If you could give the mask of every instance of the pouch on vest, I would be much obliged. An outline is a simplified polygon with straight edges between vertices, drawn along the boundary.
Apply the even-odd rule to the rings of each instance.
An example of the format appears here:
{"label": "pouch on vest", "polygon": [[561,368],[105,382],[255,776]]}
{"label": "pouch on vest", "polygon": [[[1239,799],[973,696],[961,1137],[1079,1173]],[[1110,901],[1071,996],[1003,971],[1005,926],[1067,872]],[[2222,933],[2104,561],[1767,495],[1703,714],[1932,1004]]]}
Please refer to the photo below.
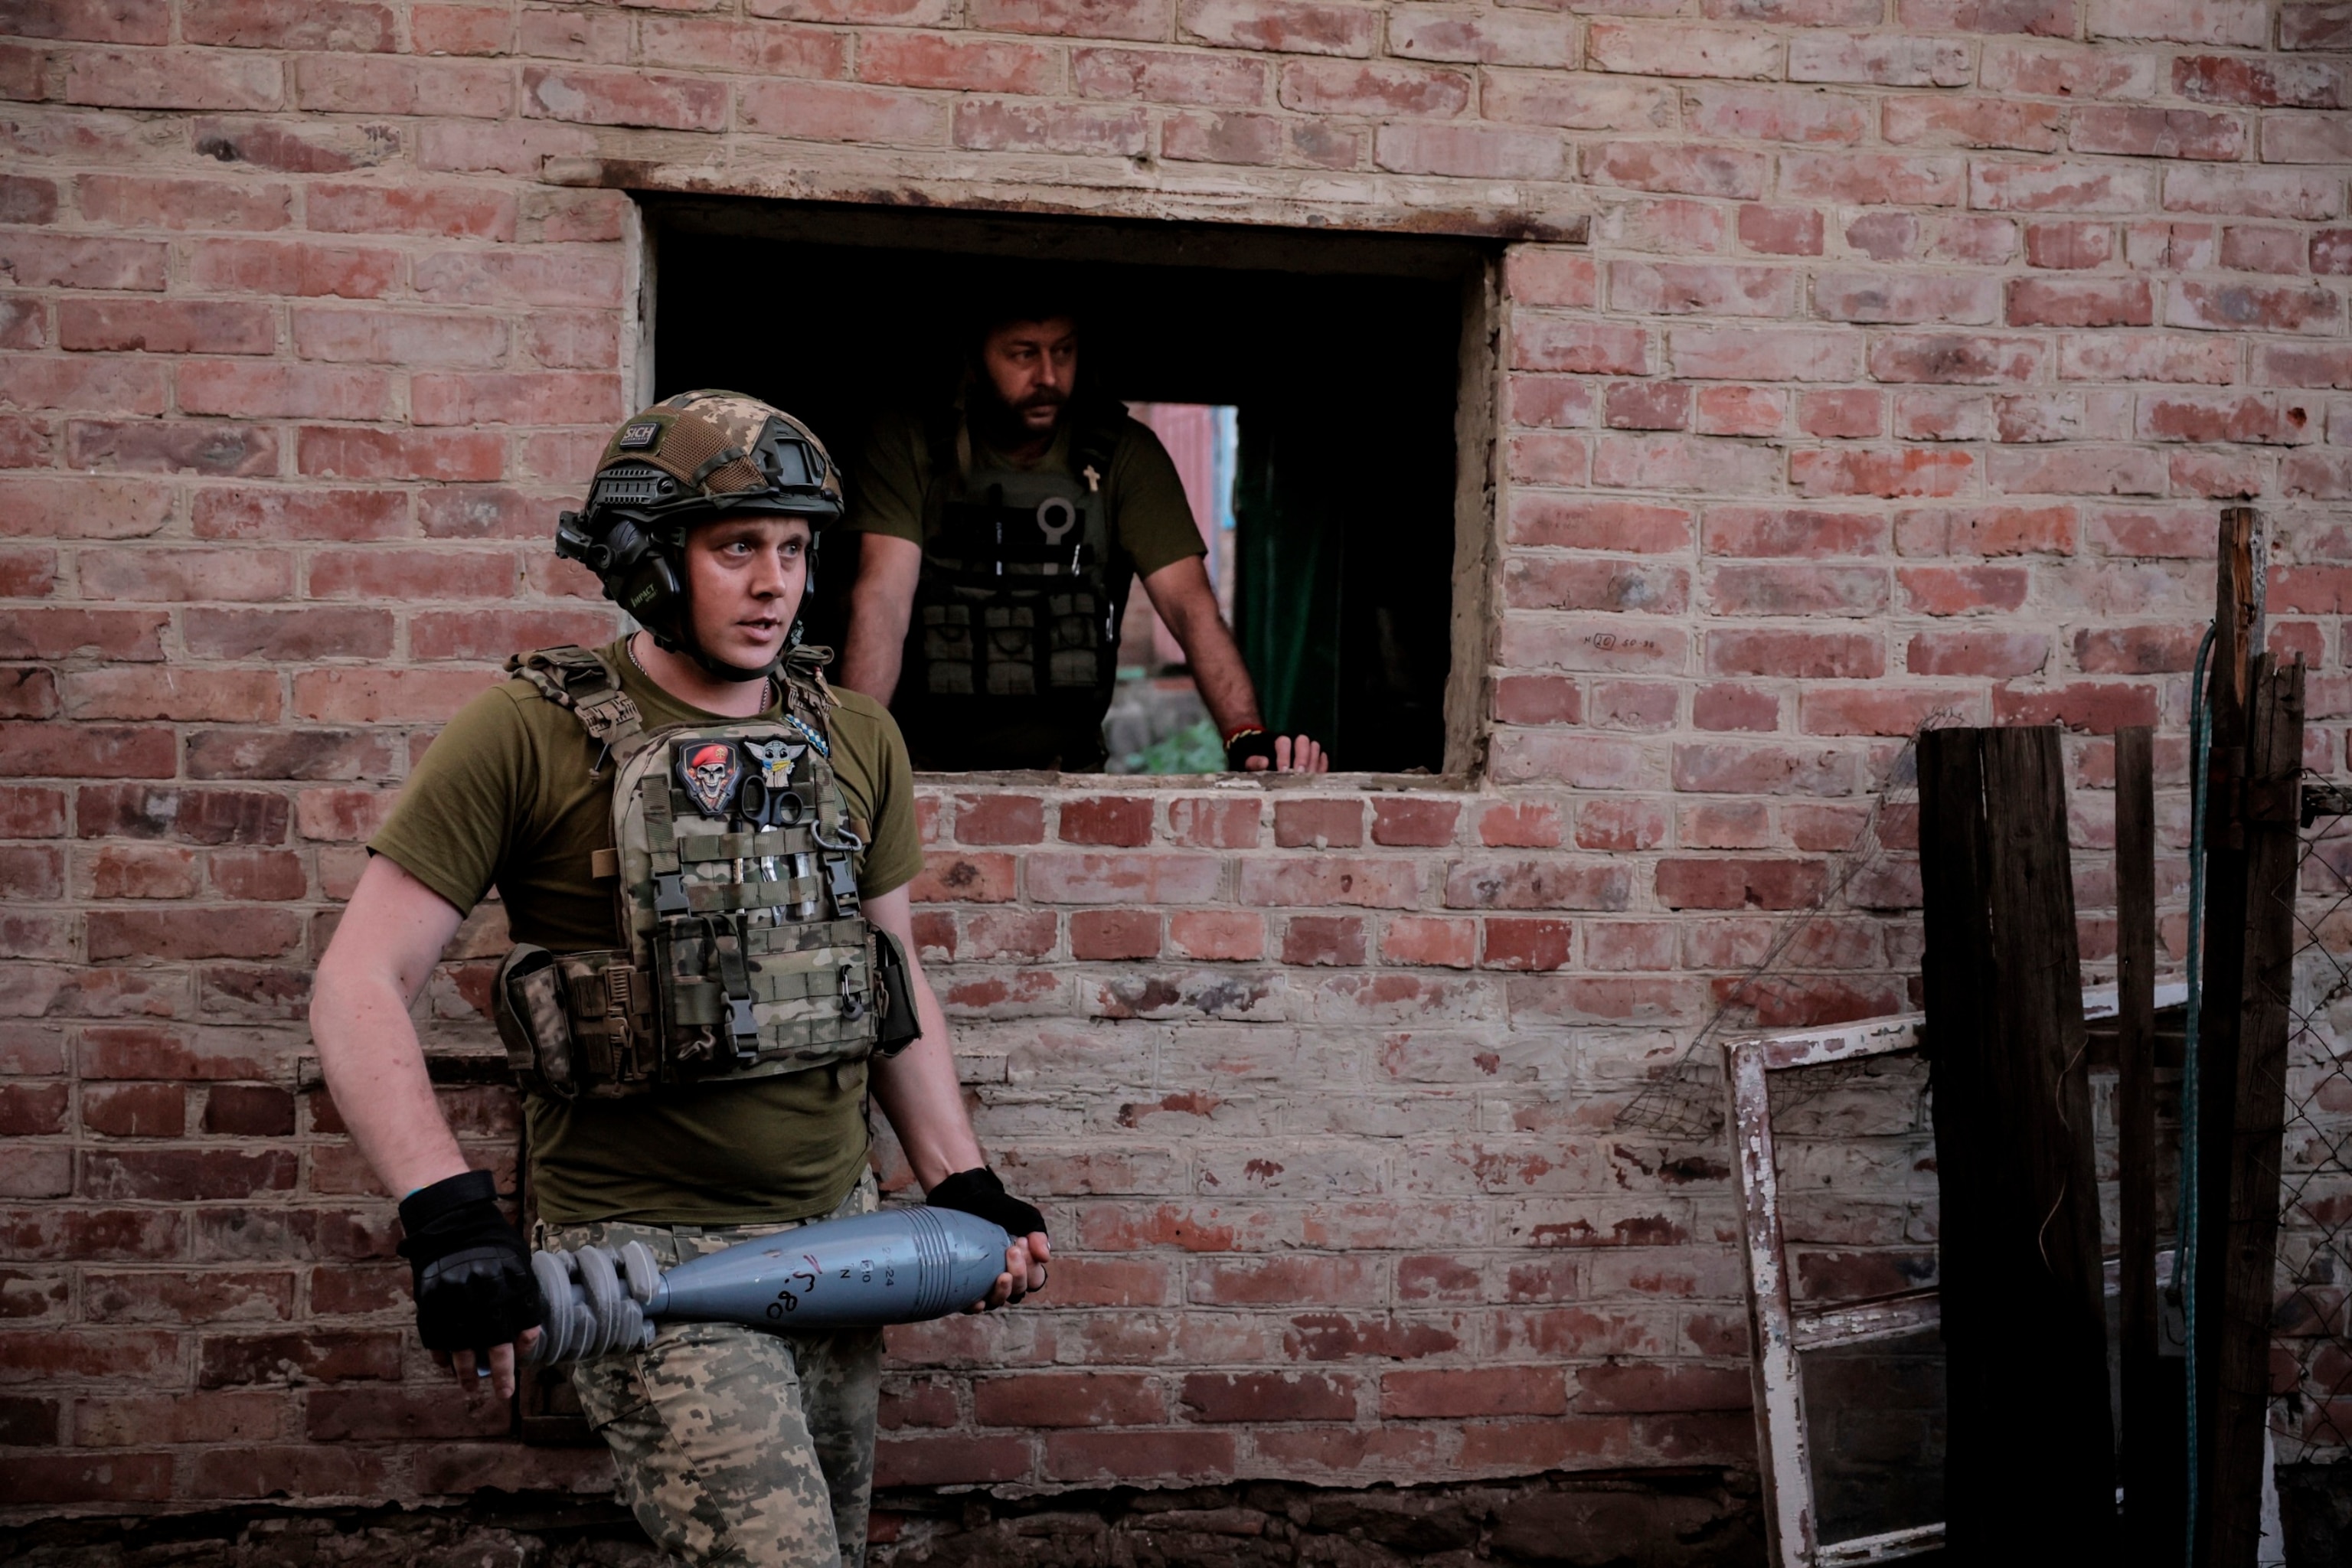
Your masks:
{"label": "pouch on vest", "polygon": [[831,702],[818,679],[788,662],[782,673],[790,704],[783,714],[645,730],[634,708],[599,734],[590,718],[614,707],[618,677],[592,651],[567,647],[523,657],[516,671],[583,720],[600,767],[611,759],[613,846],[592,858],[593,874],[613,883],[625,948],[559,954],[519,945],[500,971],[497,1005],[510,1058],[527,1081],[561,1095],[612,1099],[674,1084],[742,1081],[861,1060],[873,1052],[880,1011],[872,929],[858,910],[852,853],[863,846],[831,765],[824,720]]}
{"label": "pouch on vest", "polygon": [[512,1070],[520,1079],[567,1099],[576,1093],[572,1033],[564,1005],[563,986],[554,954],[537,945],[518,943],[499,967],[493,987],[493,1015]]}
{"label": "pouch on vest", "polygon": [[883,1003],[874,1047],[878,1056],[893,1057],[921,1036],[908,962],[903,948],[891,933],[876,925],[876,965]]}

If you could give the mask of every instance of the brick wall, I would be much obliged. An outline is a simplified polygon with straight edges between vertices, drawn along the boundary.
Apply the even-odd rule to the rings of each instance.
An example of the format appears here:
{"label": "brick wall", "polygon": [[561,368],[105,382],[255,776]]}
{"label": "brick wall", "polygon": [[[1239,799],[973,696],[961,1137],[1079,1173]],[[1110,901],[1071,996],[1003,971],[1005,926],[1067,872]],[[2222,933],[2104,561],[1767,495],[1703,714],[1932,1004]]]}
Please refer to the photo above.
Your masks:
{"label": "brick wall", "polygon": [[[502,1412],[446,1394],[407,1334],[390,1214],[303,1076],[306,973],[413,752],[513,647],[603,636],[613,619],[544,542],[634,385],[630,183],[642,187],[1495,233],[1590,224],[1589,247],[1520,245],[1507,258],[1487,767],[1459,789],[929,787],[922,939],[961,1037],[983,1132],[1065,1242],[1049,1306],[898,1335],[885,1476],[900,1483],[1287,1479],[1331,1483],[1750,1461],[1738,1270],[1720,1152],[1612,1134],[1612,1115],[1854,832],[1874,773],[1926,712],[2068,728],[2090,957],[2105,958],[2107,743],[2119,722],[2181,723],[2219,497],[2257,495],[2277,526],[2273,637],[2314,660],[2312,765],[2336,770],[2352,707],[2337,615],[2352,592],[2352,342],[2347,342],[2352,10],[2245,0],[1645,0],[1554,8],[1210,0],[681,0],[632,8],[317,0],[7,0],[0,9],[0,1506],[40,1508],[608,1486],[600,1454],[514,1447]],[[1916,931],[1899,884],[1818,965],[1817,1011],[1864,1014],[1901,1005]],[[436,1048],[476,1047],[493,913],[424,1004]],[[485,1163],[511,1160],[512,1100],[498,1088],[452,1088],[448,1106]],[[1857,1205],[1857,1244],[1906,1238]]]}

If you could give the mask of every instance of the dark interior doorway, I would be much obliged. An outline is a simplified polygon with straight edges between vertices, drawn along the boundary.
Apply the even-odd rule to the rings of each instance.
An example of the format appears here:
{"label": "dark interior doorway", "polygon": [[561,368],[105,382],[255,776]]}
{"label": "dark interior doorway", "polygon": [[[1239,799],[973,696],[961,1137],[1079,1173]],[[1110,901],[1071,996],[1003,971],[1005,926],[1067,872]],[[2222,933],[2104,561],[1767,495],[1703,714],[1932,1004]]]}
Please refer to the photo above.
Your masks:
{"label": "dark interior doorway", "polygon": [[[877,414],[947,396],[962,371],[958,325],[976,292],[1009,275],[1049,279],[1084,310],[1080,381],[1129,403],[1223,405],[1239,409],[1239,458],[1234,492],[1234,628],[1271,725],[1323,738],[1341,770],[1393,773],[1443,768],[1456,542],[1455,407],[1462,372],[1465,287],[1487,264],[1486,247],[1459,240],[768,203],[649,200],[655,383],[660,394],[698,385],[730,386],[771,400],[809,422],[845,464]],[[828,544],[812,631],[837,646],[854,552]]]}

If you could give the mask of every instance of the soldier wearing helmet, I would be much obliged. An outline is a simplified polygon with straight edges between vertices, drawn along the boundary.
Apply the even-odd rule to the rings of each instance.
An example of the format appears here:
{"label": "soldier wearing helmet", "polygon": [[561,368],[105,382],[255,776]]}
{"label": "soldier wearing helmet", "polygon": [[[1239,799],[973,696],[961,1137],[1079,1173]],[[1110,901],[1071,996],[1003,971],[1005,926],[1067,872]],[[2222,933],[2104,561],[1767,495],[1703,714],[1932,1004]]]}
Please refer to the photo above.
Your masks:
{"label": "soldier wearing helmet", "polygon": [[888,703],[922,767],[1099,769],[1106,761],[1101,725],[1113,694],[1119,629],[1129,585],[1139,574],[1156,611],[1179,641],[1234,769],[1324,772],[1328,763],[1313,739],[1267,734],[1251,680],[1202,563],[1205,551],[1172,462],[1154,435],[1115,401],[1077,392],[1078,327],[1066,307],[1053,300],[1012,300],[981,315],[961,390],[949,405],[881,422],[853,475],[847,527],[862,538],[839,683]]}
{"label": "soldier wearing helmet", "polygon": [[[666,1265],[812,1220],[870,1211],[878,1201],[867,1157],[867,1098],[881,1104],[931,1202],[983,1215],[1017,1237],[985,1308],[1043,1287],[1048,1247],[1042,1216],[991,1174],[963,1109],[944,1020],[913,952],[907,885],[920,869],[909,762],[894,722],[876,701],[824,684],[826,651],[798,641],[819,532],[840,518],[842,489],[824,446],[790,416],[737,393],[691,392],[663,400],[625,423],[604,452],[583,508],[561,519],[557,552],[585,563],[643,628],[607,645],[519,654],[506,680],[461,710],[415,763],[319,968],[310,1016],[322,1067],[342,1119],[400,1210],[424,1343],[461,1379],[509,1394],[541,1310],[522,1239],[499,1211],[489,1173],[470,1170],[436,1100],[408,1009],[463,919],[495,887],[514,943],[492,986],[492,1008],[524,1095],[529,1182],[539,1246],[647,1244]],[[580,1363],[572,1376],[584,1412],[613,1450],[631,1508],[659,1547],[695,1564],[856,1564],[864,1554],[878,1385],[879,1333],[865,1330],[782,1338],[716,1323],[665,1326],[646,1348]]]}

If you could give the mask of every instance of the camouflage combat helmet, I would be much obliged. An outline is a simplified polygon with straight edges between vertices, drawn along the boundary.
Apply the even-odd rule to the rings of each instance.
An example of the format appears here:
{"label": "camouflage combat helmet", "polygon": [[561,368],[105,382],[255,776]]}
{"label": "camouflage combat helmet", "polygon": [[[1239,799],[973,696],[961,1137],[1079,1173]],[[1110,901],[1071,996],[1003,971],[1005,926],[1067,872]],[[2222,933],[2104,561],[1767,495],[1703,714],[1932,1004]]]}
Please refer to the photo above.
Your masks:
{"label": "camouflage combat helmet", "polygon": [[[685,654],[724,680],[765,678],[770,668],[748,670],[713,661],[695,644],[687,610],[683,546],[688,527],[727,513],[755,512],[804,517],[814,532],[840,519],[844,508],[839,476],[821,442],[807,426],[770,405],[740,393],[703,388],[665,398],[626,420],[606,446],[583,510],[560,516],[556,542],[557,554],[582,562],[600,578],[605,596],[625,607],[666,648]],[[798,623],[788,644],[798,641]]]}

